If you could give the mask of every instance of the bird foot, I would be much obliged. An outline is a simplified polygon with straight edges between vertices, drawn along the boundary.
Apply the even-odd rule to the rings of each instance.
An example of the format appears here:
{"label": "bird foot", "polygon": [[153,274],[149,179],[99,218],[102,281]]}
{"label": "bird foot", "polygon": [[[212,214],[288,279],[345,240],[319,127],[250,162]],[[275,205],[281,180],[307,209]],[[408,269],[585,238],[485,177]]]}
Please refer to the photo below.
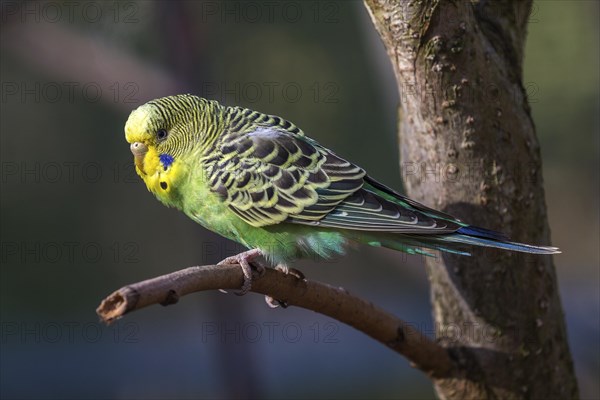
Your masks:
{"label": "bird foot", "polygon": [[[286,274],[290,274],[301,280],[305,280],[305,275],[300,271],[296,269],[287,267],[289,266],[279,264],[274,268]],[[267,294],[265,297],[265,301],[270,308],[277,308],[279,307],[286,308],[290,305],[285,301],[275,299]]]}
{"label": "bird foot", "polygon": [[244,282],[240,291],[234,293],[237,295],[244,295],[251,289],[252,281],[252,266],[258,273],[260,277],[265,274],[265,266],[253,259],[263,255],[259,249],[251,249],[251,250],[232,256],[226,258],[216,265],[224,265],[239,264],[242,270],[244,277]]}
{"label": "bird foot", "polygon": [[288,266],[281,264],[277,265],[274,269],[278,270],[284,273],[284,274],[288,274],[292,275],[301,280],[305,280],[306,278],[304,274],[304,273],[297,269],[288,267]]}
{"label": "bird foot", "polygon": [[280,307],[282,308],[286,308],[288,307],[288,303],[284,301],[275,299],[269,295],[265,295],[265,301],[267,305],[271,308],[276,308]]}

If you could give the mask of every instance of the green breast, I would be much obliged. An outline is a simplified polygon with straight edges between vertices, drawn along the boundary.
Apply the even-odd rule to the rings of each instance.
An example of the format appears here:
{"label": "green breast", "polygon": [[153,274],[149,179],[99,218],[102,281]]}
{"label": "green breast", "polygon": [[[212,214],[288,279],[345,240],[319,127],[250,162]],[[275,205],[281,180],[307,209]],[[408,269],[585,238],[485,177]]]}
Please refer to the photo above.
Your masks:
{"label": "green breast", "polygon": [[245,222],[231,211],[219,195],[210,190],[201,167],[193,170],[188,170],[185,178],[181,180],[181,185],[177,188],[180,195],[178,201],[175,205],[193,220],[210,230],[222,236],[237,242],[249,248],[260,248],[272,263],[288,263],[295,259],[309,256],[326,257],[343,252],[346,241],[344,234],[330,229],[322,229],[312,226],[283,223],[261,227],[255,227]]}

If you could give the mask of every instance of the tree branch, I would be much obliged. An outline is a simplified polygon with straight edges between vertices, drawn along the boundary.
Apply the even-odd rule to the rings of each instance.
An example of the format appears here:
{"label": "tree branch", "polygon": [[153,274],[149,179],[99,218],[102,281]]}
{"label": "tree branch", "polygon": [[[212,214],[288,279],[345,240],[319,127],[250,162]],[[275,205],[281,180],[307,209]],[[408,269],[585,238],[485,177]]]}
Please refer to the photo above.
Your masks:
{"label": "tree branch", "polygon": [[[540,150],[522,78],[522,63],[528,19],[532,1],[488,0],[421,1],[364,0],[372,20],[384,43],[396,76],[400,96],[399,143],[405,188],[410,197],[472,224],[507,233],[514,241],[538,244],[551,244],[544,194]],[[470,333],[456,337],[453,353],[459,359],[463,374],[457,374],[455,378],[433,380],[438,396],[443,399],[483,398],[577,398],[578,392],[552,258],[547,256],[532,256],[486,249],[473,249],[474,257],[447,255],[426,260],[435,322],[441,331],[449,327],[471,327]]]}
{"label": "tree branch", "polygon": [[[314,311],[330,317],[353,327],[406,357],[412,365],[433,378],[449,377],[454,374],[454,367],[449,351],[423,335],[408,324],[373,304],[349,293],[345,289],[333,287],[323,283],[299,278],[292,274],[268,268],[262,277],[254,277],[251,292],[268,295],[285,303]],[[208,265],[192,267],[122,287],[103,300],[96,312],[104,322],[109,323],[133,311],[155,304],[167,305],[176,303],[180,297],[195,292],[220,289],[239,289],[243,281],[242,269],[237,265]]]}

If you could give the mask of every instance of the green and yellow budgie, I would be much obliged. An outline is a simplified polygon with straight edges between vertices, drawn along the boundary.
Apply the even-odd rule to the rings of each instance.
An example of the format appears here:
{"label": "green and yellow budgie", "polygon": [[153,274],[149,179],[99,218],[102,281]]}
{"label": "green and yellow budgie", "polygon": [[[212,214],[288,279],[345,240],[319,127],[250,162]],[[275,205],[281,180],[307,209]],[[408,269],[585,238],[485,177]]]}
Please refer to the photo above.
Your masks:
{"label": "green and yellow budgie", "polygon": [[464,245],[484,246],[537,254],[557,254],[559,249],[511,242],[500,233],[468,225],[451,216],[429,208],[405,197],[368,176],[363,169],[340,157],[304,134],[301,129],[284,119],[243,108],[222,106],[217,102],[190,95],[178,95],[149,101],[132,112],[125,126],[126,139],[134,156],[136,170],[150,191],[165,205],[177,208],[208,229],[248,247],[249,251],[223,261],[227,263],[240,263],[246,280],[241,292],[246,292],[251,286],[251,269],[249,261],[261,254],[272,263],[288,265],[293,259],[309,256],[327,257],[342,253],[350,241],[385,247],[413,254],[430,254],[421,248],[430,248],[465,255]]}

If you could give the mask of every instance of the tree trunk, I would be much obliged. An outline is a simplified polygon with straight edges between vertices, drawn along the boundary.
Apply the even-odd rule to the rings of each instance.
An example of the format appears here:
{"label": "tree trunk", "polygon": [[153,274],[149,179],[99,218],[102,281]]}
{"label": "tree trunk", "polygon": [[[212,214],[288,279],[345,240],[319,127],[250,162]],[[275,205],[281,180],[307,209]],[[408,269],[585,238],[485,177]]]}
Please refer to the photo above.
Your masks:
{"label": "tree trunk", "polygon": [[[540,151],[522,79],[522,59],[531,1],[424,1],[364,0],[388,51],[397,79],[401,99],[399,125],[401,167],[408,196],[456,216],[471,224],[505,232],[514,241],[536,244],[550,244],[550,238],[543,187]],[[576,398],[578,394],[552,257],[474,248],[472,257],[448,255],[426,261],[437,334],[456,362],[457,372],[454,376],[435,379],[437,394],[443,399],[486,398]]]}

